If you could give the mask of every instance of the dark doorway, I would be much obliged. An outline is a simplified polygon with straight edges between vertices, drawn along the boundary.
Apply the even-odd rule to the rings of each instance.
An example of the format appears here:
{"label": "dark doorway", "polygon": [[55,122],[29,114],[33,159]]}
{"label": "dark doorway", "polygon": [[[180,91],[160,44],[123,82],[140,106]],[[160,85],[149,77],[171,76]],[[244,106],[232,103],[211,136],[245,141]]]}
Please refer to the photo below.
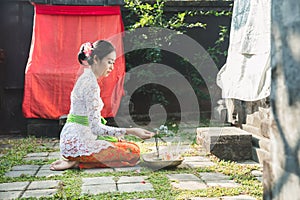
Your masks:
{"label": "dark doorway", "polygon": [[0,22],[1,26],[0,39],[0,134],[11,134],[13,133],[22,134],[26,131],[27,122],[22,113],[22,105],[24,82],[24,74],[30,46],[33,23],[33,18],[34,8],[28,0],[14,0],[10,1],[0,1]]}

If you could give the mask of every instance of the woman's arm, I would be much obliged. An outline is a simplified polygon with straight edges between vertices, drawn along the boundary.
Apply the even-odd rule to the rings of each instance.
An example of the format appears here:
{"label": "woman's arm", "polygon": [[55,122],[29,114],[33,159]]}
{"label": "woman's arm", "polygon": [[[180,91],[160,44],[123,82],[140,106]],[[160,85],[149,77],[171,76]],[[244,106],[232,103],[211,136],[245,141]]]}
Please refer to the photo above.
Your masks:
{"label": "woman's arm", "polygon": [[105,125],[101,123],[101,111],[103,107],[103,103],[100,97],[100,90],[97,81],[90,83],[89,87],[86,88],[84,96],[86,103],[87,113],[89,124],[90,127],[93,133],[97,135],[108,135],[118,137],[122,136],[126,134],[126,129],[124,128],[119,128],[108,126]]}

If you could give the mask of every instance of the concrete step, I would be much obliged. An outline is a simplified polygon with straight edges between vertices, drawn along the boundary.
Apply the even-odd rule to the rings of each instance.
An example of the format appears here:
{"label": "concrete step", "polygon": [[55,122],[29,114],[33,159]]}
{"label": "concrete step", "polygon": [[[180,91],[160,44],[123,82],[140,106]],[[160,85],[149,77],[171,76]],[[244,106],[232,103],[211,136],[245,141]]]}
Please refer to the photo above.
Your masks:
{"label": "concrete step", "polygon": [[268,138],[270,138],[270,119],[263,119],[261,122],[260,130],[260,134],[265,137]]}
{"label": "concrete step", "polygon": [[253,134],[260,135],[261,135],[260,130],[260,128],[250,125],[246,124],[242,124],[242,128],[243,130]]}
{"label": "concrete step", "polygon": [[252,160],[253,160],[261,164],[263,164],[264,160],[268,160],[270,157],[270,153],[262,149],[256,147],[252,147]]}
{"label": "concrete step", "polygon": [[32,135],[36,137],[52,137],[59,138],[61,128],[58,120],[39,119],[30,119],[28,120],[27,129],[27,133],[28,135]]}
{"label": "concrete step", "polygon": [[270,139],[260,136],[261,135],[252,134],[252,143],[253,147],[259,148],[268,152],[270,152]]}
{"label": "concrete step", "polygon": [[267,108],[259,107],[259,113],[260,119],[269,119],[270,117],[270,108]]}
{"label": "concrete step", "polygon": [[197,128],[197,143],[203,146],[206,151],[216,156],[220,159],[237,161],[244,160],[248,160],[252,158],[252,150],[251,152],[252,144],[252,134],[245,131],[241,129],[234,127],[207,127],[203,128]]}
{"label": "concrete step", "polygon": [[246,120],[246,124],[256,127],[260,127],[261,120],[260,115],[260,114],[257,110],[257,112],[252,113],[254,114],[247,115]]}

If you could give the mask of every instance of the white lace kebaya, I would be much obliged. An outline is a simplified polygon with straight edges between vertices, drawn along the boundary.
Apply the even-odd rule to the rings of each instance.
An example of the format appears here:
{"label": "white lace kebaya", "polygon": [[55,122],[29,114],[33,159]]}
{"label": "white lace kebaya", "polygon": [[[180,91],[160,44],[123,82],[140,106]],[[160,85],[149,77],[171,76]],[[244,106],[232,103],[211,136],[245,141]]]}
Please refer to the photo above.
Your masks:
{"label": "white lace kebaya", "polygon": [[87,68],[79,78],[76,83],[72,91],[71,96],[71,103],[70,110],[69,114],[80,116],[87,116],[89,125],[87,126],[78,123],[68,122],[63,127],[60,137],[60,146],[61,154],[65,157],[74,157],[86,155],[87,156],[93,153],[97,153],[109,147],[113,147],[110,142],[103,140],[97,140],[97,135],[121,137],[126,133],[126,128],[119,128],[107,126],[101,123],[101,111],[104,105],[102,100],[100,97],[100,89],[96,77],[90,68]]}

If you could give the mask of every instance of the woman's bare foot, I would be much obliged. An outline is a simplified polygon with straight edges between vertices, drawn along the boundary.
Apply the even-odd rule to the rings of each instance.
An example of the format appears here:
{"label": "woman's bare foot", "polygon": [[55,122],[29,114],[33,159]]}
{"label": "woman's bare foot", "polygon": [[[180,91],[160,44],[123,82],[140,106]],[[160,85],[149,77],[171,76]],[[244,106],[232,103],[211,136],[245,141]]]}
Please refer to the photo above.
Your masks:
{"label": "woman's bare foot", "polygon": [[59,160],[58,160],[54,162],[50,165],[50,170],[56,171],[60,171],[73,168],[78,168],[78,166],[79,162],[77,161],[60,160]]}

